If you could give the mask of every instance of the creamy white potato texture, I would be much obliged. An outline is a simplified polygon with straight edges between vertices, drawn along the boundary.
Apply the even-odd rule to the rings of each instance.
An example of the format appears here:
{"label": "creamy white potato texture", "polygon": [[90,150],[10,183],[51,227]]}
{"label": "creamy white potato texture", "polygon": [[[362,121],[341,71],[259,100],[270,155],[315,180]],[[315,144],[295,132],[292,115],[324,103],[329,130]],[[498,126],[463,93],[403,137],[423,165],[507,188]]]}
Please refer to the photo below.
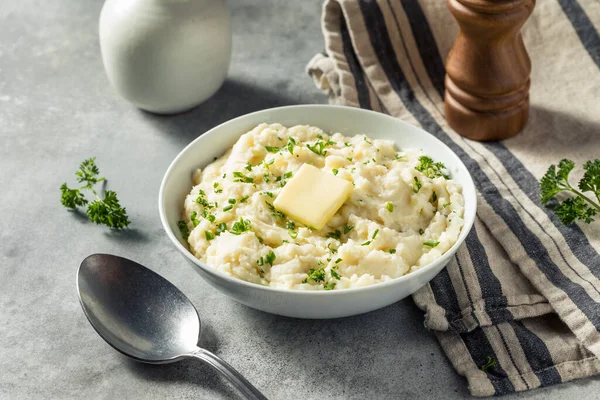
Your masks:
{"label": "creamy white potato texture", "polygon": [[[350,138],[337,133],[330,135],[315,126],[286,127],[279,124],[261,124],[242,136],[228,152],[193,176],[194,186],[185,200],[183,219],[180,228],[194,255],[210,266],[234,277],[258,284],[287,289],[314,290],[337,290],[365,286],[394,279],[426,265],[438,258],[456,242],[463,225],[464,202],[460,185],[449,178],[443,164],[437,163],[419,150],[398,148],[390,141],[372,139],[362,134]],[[320,169],[352,182],[354,189],[350,197],[321,230],[315,230],[291,219],[273,206],[273,202],[287,182],[304,163],[309,163]]]}

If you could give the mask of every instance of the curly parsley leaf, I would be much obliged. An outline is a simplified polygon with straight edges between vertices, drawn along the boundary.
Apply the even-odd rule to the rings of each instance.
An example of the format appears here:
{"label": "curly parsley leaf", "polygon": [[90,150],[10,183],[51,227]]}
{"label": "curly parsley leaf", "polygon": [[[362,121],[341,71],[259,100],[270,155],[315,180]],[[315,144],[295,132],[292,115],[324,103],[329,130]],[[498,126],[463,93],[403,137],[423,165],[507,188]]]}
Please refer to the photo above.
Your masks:
{"label": "curly parsley leaf", "polygon": [[107,190],[103,199],[99,198],[90,203],[87,210],[87,214],[90,221],[98,224],[102,224],[112,228],[119,229],[127,227],[130,223],[129,219],[126,213],[126,208],[121,207],[115,191]]}
{"label": "curly parsley leaf", "polygon": [[[578,220],[588,223],[594,222],[594,216],[600,212],[600,159],[596,159],[592,161],[587,161],[584,165],[584,174],[578,185],[579,191],[570,184],[568,179],[575,166],[574,162],[567,159],[562,159],[557,166],[551,165],[540,181],[540,186],[541,204],[546,205],[558,194],[562,192],[570,192],[576,196],[571,197],[559,203],[554,209],[556,214],[564,224],[570,224]],[[598,202],[593,200],[584,193],[591,192]]]}
{"label": "curly parsley leaf", "polygon": [[65,182],[61,187],[61,203],[66,207],[71,209],[75,209],[79,206],[83,206],[87,204],[88,200],[84,196],[80,189],[70,189]]}
{"label": "curly parsley leaf", "polygon": [[75,173],[77,177],[77,182],[85,182],[88,187],[90,187],[99,182],[103,181],[105,178],[98,178],[97,175],[99,175],[99,170],[95,163],[95,157],[88,159],[83,161],[80,165],[80,170]]}
{"label": "curly parsley leaf", "polygon": [[[60,186],[61,194],[61,204],[65,207],[71,209],[75,209],[79,206],[87,206],[86,213],[90,221],[98,224],[102,224],[115,229],[121,229],[127,227],[130,223],[125,208],[120,205],[116,192],[109,190],[105,191],[103,198],[98,195],[93,186],[100,182],[105,181],[105,177],[99,177],[99,169],[95,163],[95,158],[91,158],[81,162],[79,170],[75,173],[78,182],[85,184],[77,188],[69,188],[65,182]],[[83,190],[88,190],[94,195],[95,199],[91,203],[84,197]]]}

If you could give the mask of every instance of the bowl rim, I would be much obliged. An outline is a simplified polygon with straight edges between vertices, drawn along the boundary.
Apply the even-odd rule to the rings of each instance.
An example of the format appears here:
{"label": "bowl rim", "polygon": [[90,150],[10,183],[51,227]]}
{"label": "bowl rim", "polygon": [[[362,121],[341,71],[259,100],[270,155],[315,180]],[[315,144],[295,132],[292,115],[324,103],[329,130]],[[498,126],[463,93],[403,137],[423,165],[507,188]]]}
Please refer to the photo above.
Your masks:
{"label": "bowl rim", "polygon": [[[463,245],[466,238],[473,226],[476,217],[477,207],[476,189],[471,174],[458,155],[444,143],[433,135],[419,127],[398,118],[385,114],[370,110],[347,106],[323,104],[311,104],[307,105],[293,105],[269,108],[251,112],[226,121],[204,132],[182,149],[170,164],[165,173],[161,182],[158,198],[158,206],[160,218],[163,228],[170,240],[181,253],[193,264],[209,274],[224,280],[231,284],[245,287],[251,290],[262,290],[268,292],[302,296],[340,296],[355,293],[363,293],[376,290],[381,290],[387,287],[397,285],[425,274],[431,269],[443,263],[444,268],[457,251],[459,247]],[[463,187],[467,185],[472,186],[474,211],[469,219],[464,218],[464,224],[457,240],[441,257],[422,267],[417,270],[389,280],[371,285],[340,290],[306,290],[277,288],[269,286],[264,286],[233,277],[203,263],[181,244],[170,227],[167,219],[164,201],[166,184],[170,177],[175,166],[187,151],[201,140],[235,121],[256,116],[260,114],[293,109],[300,110],[306,110],[312,108],[330,108],[343,109],[349,112],[362,113],[377,118],[390,119],[401,125],[405,125],[413,129],[419,129],[424,135],[428,135],[441,146],[445,148],[456,159],[458,168],[463,169],[466,174],[467,182],[463,183]]]}

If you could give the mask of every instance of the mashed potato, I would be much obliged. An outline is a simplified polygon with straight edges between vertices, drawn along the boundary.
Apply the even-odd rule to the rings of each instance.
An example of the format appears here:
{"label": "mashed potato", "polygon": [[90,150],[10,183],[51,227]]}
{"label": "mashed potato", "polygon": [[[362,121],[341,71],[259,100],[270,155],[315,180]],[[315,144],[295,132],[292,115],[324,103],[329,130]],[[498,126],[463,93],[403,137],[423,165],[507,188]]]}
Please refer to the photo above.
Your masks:
{"label": "mashed potato", "polygon": [[[279,124],[261,124],[242,136],[228,153],[193,175],[194,187],[185,200],[183,221],[179,225],[194,255],[208,265],[234,277],[258,284],[287,289],[314,290],[337,290],[365,286],[394,279],[428,264],[437,259],[456,242],[463,225],[464,202],[460,185],[450,179],[443,164],[435,162],[418,150],[408,149],[398,150],[391,141],[371,139],[363,135],[346,137],[338,133],[328,135],[319,128],[310,126],[285,127]],[[353,183],[355,191],[322,230],[315,230],[292,220],[275,208],[272,203],[287,182],[305,162]]]}

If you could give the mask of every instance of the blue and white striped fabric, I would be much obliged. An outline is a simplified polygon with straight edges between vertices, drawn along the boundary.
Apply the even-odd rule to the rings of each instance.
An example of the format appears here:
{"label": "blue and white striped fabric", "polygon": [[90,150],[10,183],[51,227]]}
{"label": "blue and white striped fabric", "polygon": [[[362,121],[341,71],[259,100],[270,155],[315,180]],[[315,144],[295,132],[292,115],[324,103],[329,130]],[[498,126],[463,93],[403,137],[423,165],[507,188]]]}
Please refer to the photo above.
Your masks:
{"label": "blue and white striped fabric", "polygon": [[473,230],[451,263],[428,285],[414,295],[414,300],[425,312],[425,325],[434,331],[447,355],[459,373],[467,378],[471,393],[478,396],[499,395],[550,385],[600,373],[600,221],[587,225],[564,226],[550,210],[540,205],[538,180],[550,165],[568,157],[581,166],[586,159],[600,158],[600,2],[593,0],[544,0],[538,3],[532,16],[523,29],[523,36],[533,63],[530,118],[526,129],[519,135],[503,142],[489,143],[473,142],[458,135],[446,123],[443,110],[444,80],[444,59],[454,41],[458,28],[444,0],[325,0],[322,22],[326,51],[315,56],[306,68],[318,87],[328,94],[332,103],[371,109],[390,114],[421,126],[441,140],[459,155],[472,174],[478,189],[478,216]]}

